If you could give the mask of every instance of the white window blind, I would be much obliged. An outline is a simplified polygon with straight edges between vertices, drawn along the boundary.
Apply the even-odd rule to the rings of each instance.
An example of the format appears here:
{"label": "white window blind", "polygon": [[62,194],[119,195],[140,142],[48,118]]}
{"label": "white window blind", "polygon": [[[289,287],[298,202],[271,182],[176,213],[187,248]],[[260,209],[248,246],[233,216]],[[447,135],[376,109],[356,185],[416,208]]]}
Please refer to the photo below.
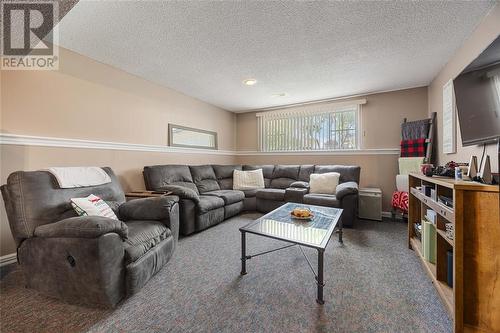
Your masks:
{"label": "white window blind", "polygon": [[350,150],[359,148],[359,122],[360,104],[325,107],[318,109],[310,108],[300,111],[290,111],[266,112],[257,114],[258,120],[258,131],[260,151],[314,151],[337,150]]}

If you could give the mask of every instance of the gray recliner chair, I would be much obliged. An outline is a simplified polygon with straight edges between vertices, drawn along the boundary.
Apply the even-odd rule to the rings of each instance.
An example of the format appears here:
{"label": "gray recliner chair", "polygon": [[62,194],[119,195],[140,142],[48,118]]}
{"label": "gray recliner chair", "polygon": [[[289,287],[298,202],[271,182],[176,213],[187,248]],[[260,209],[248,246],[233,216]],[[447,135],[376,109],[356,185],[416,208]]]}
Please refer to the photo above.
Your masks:
{"label": "gray recliner chair", "polygon": [[[81,303],[102,306],[114,306],[122,299],[140,290],[152,276],[160,270],[170,259],[176,247],[179,231],[179,220],[178,197],[173,196],[139,199],[126,202],[124,193],[116,177],[110,168],[103,168],[111,178],[111,183],[95,186],[66,189],[61,189],[53,175],[45,171],[24,172],[20,171],[12,173],[1,188],[12,233],[17,244],[18,262],[23,271],[27,287],[35,289],[47,295],[61,299],[71,303]],[[70,204],[70,197],[85,197],[91,194],[99,196],[110,205],[120,220],[91,216],[77,216]]]}

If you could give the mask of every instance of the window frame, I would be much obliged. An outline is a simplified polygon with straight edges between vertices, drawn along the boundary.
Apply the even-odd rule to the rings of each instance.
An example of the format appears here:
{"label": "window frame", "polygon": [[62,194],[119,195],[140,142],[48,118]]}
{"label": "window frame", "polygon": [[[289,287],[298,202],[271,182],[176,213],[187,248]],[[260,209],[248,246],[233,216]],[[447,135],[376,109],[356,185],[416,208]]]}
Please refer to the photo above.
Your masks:
{"label": "window frame", "polygon": [[[362,102],[352,103],[343,103],[340,105],[329,105],[313,108],[309,107],[291,111],[283,110],[272,112],[265,112],[256,114],[258,126],[257,125],[258,145],[259,151],[272,153],[289,152],[328,152],[357,151],[362,149],[362,123],[361,118],[362,104],[367,102],[363,100]],[[354,135],[355,141],[355,148],[321,149],[295,149],[277,150],[269,149],[267,142],[268,138],[266,136],[266,121],[273,119],[288,119],[296,117],[298,118],[303,117],[326,114],[330,117],[336,113],[350,112],[354,111],[355,121]],[[295,131],[297,135],[301,135],[303,137],[301,133],[303,133],[292,126],[291,129]],[[332,131],[330,128],[329,133],[329,141],[332,137]],[[326,142],[322,142],[323,146]],[[331,120],[328,121],[331,125]]]}

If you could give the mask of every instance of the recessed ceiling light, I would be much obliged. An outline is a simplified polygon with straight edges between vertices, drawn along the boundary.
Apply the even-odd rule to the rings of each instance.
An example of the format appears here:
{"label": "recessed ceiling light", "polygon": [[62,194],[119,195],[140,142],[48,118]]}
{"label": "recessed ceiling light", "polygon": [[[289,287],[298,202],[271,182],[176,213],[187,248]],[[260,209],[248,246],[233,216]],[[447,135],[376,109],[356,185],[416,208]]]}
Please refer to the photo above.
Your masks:
{"label": "recessed ceiling light", "polygon": [[256,79],[247,79],[243,81],[244,84],[250,86],[254,85],[258,82],[257,81]]}
{"label": "recessed ceiling light", "polygon": [[272,97],[285,97],[287,94],[283,92],[284,93],[278,93],[272,94]]}

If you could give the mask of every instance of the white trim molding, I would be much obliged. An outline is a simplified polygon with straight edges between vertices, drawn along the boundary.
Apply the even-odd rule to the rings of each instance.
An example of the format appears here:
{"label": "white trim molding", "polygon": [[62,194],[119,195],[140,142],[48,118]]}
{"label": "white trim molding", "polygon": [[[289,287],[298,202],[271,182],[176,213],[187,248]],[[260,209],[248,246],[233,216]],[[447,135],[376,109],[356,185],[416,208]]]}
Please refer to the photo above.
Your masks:
{"label": "white trim molding", "polygon": [[120,150],[132,151],[151,152],[176,153],[193,154],[231,155],[234,155],[233,151],[223,150],[212,150],[191,148],[171,147],[172,146],[138,144],[117,142],[113,142],[89,140],[62,138],[23,135],[0,133],[0,144],[5,145],[15,145],[36,146],[53,147],[70,148],[93,149]]}
{"label": "white trim molding", "polygon": [[0,267],[2,267],[17,262],[17,255],[16,253],[12,253],[2,256],[0,256]]}
{"label": "white trim molding", "polygon": [[138,144],[114,142],[48,137],[34,136],[0,133],[0,145],[10,145],[35,146],[69,148],[88,149],[95,149],[118,150],[148,152],[174,153],[195,154],[223,155],[236,156],[269,156],[273,155],[280,156],[299,156],[310,155],[325,156],[368,155],[398,155],[401,149],[397,148],[368,149],[346,150],[318,151],[274,151],[270,152],[254,151],[214,150],[173,147],[167,146]]}
{"label": "white trim molding", "polygon": [[302,156],[306,155],[321,156],[337,156],[360,155],[399,155],[400,151],[400,148],[385,148],[383,149],[367,149],[345,150],[319,151],[271,151],[267,152],[259,151],[236,151],[235,154],[237,156],[270,156],[274,155],[283,156]]}

